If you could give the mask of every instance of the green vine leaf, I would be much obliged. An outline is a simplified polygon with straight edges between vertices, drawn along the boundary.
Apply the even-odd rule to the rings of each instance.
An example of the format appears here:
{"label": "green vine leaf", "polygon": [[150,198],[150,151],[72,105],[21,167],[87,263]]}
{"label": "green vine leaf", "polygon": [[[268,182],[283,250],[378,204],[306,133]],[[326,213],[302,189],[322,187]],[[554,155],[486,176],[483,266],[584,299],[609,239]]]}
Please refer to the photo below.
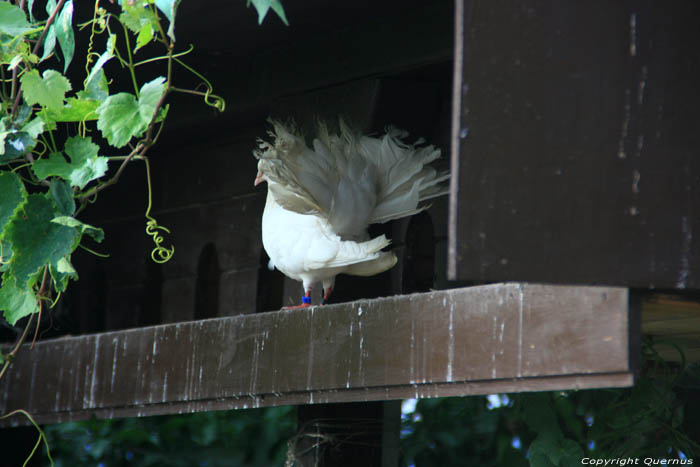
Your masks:
{"label": "green vine leaf", "polygon": [[25,132],[34,139],[38,138],[39,135],[44,132],[45,126],[44,122],[41,118],[37,117],[27,123],[22,127],[22,131]]}
{"label": "green vine leaf", "polygon": [[36,296],[31,288],[26,286],[22,287],[18,287],[16,281],[11,277],[4,273],[2,279],[2,285],[0,288],[0,307],[6,320],[14,327],[18,320],[33,313],[37,313],[39,309]]}
{"label": "green vine leaf", "polygon": [[[102,101],[107,97],[107,82],[103,70],[104,65],[114,56],[114,50],[116,38],[116,34],[110,34],[107,43],[105,52],[100,55],[85,81],[84,88],[90,95],[89,97]],[[104,95],[100,92],[96,96],[95,91],[100,91],[104,91]]]}
{"label": "green vine leaf", "polygon": [[181,0],[155,0],[154,2],[159,10],[163,12],[170,24],[167,33],[170,38],[174,43],[175,39],[175,21],[176,11],[179,4]]}
{"label": "green vine leaf", "polygon": [[41,180],[45,179],[51,176],[57,176],[65,179],[69,179],[72,170],[69,163],[65,159],[61,152],[50,153],[47,158],[36,160],[32,166],[32,170],[37,177]]}
{"label": "green vine leaf", "polygon": [[0,35],[19,36],[26,34],[32,30],[31,26],[28,22],[25,14],[19,7],[8,2],[0,2]]}
{"label": "green vine leaf", "polygon": [[87,82],[84,90],[77,92],[77,97],[84,100],[94,100],[100,103],[104,101],[109,96],[109,90],[107,80],[103,70],[98,70],[94,78]]}
{"label": "green vine leaf", "polygon": [[85,234],[89,236],[99,243],[104,239],[104,232],[101,228],[97,228],[88,224],[86,224],[70,216],[58,216],[50,221],[54,223],[74,228],[79,231],[81,235]]}
{"label": "green vine leaf", "polygon": [[78,276],[77,272],[66,256],[66,258],[62,258],[54,265],[49,265],[49,271],[56,290],[60,292],[65,292],[70,279],[77,280]]}
{"label": "green vine leaf", "polygon": [[144,123],[139,112],[139,107],[135,95],[128,93],[119,93],[108,97],[96,110],[98,116],[97,127],[110,144],[118,148],[125,146],[134,136],[140,136],[144,131],[147,124]]}
{"label": "green vine leaf", "polygon": [[44,71],[42,77],[39,76],[38,70],[34,69],[24,74],[20,79],[22,85],[24,100],[29,106],[37,104],[50,109],[60,109],[63,105],[65,95],[71,88],[70,81],[60,73],[51,69]]}
{"label": "green vine leaf", "polygon": [[32,169],[37,177],[41,180],[53,175],[69,180],[72,186],[76,186],[81,190],[91,181],[102,176],[106,173],[108,165],[108,159],[98,155],[99,146],[93,143],[90,137],[73,136],[67,140],[65,146],[65,151],[71,162],[66,161],[61,153],[51,153],[48,159],[39,159],[33,164]]}
{"label": "green vine leaf", "polygon": [[4,163],[21,157],[32,149],[36,145],[36,140],[27,133],[23,131],[17,131],[13,129],[5,129],[3,122],[0,122],[0,163]]}
{"label": "green vine leaf", "polygon": [[247,3],[248,8],[252,2],[258,14],[258,23],[261,25],[268,12],[271,8],[288,27],[289,24],[287,18],[280,0],[248,0]]}
{"label": "green vine leaf", "polygon": [[98,119],[97,126],[110,144],[118,148],[126,145],[132,138],[141,136],[153,118],[157,104],[165,89],[164,82],[166,78],[160,77],[143,85],[140,91],[140,96],[138,100],[131,93],[119,93],[108,97],[97,109]]}
{"label": "green vine leaf", "polygon": [[2,239],[5,227],[19,206],[25,202],[27,195],[26,189],[20,179],[15,173],[2,171],[0,174],[0,193],[2,193],[2,197],[0,197],[0,237]]}
{"label": "green vine leaf", "polygon": [[140,4],[124,4],[122,13],[119,20],[130,30],[137,35],[136,45],[134,53],[153,40],[155,32],[158,27],[158,19],[155,13],[148,5]]}
{"label": "green vine leaf", "polygon": [[75,212],[76,207],[71,186],[63,180],[55,178],[50,182],[49,192],[51,196],[58,208],[59,213],[69,216],[72,216]]}
{"label": "green vine leaf", "polygon": [[33,10],[34,0],[28,0],[28,5],[27,9],[29,14],[30,21],[32,22],[36,21],[35,20],[33,13]]}
{"label": "green vine leaf", "polygon": [[139,107],[139,112],[143,120],[146,124],[150,123],[153,118],[158,102],[162,96],[165,89],[164,83],[166,78],[162,77],[159,77],[141,86],[140,94],[138,103]]}
{"label": "green vine leaf", "polygon": [[93,99],[84,99],[72,97],[67,99],[66,103],[61,109],[48,109],[40,111],[40,115],[45,115],[48,120],[59,122],[81,122],[94,120],[98,119],[96,111],[100,104],[100,101]]}
{"label": "green vine leaf", "polygon": [[7,129],[4,119],[0,121],[0,163],[4,162],[4,159],[11,160],[13,157],[5,157],[5,141],[7,137],[11,134],[11,129]]}
{"label": "green vine leaf", "polygon": [[75,47],[75,42],[72,24],[72,18],[74,9],[72,0],[68,0],[64,5],[56,20],[55,24],[56,28],[55,33],[62,51],[64,58],[64,74],[73,58]]}
{"label": "green vine leaf", "polygon": [[19,211],[15,213],[9,224],[5,229],[7,237],[12,246],[13,254],[9,267],[5,274],[12,274],[16,279],[18,288],[22,289],[29,280],[31,274],[35,274],[39,268],[46,264],[55,264],[62,258],[71,253],[74,242],[79,234],[76,229],[51,222],[56,213],[53,202],[44,195],[36,193],[28,196],[27,200]]}
{"label": "green vine leaf", "polygon": [[[33,62],[35,56],[32,55],[28,43],[24,41],[10,41],[6,42],[0,41],[0,64],[8,64],[8,70],[12,70],[16,69],[22,61]],[[0,37],[6,37],[1,35],[0,35]]]}
{"label": "green vine leaf", "polygon": [[[44,41],[43,46],[43,53],[40,61],[43,61],[48,58],[52,54],[55,49],[56,43],[56,28],[55,24],[52,24],[47,31]],[[56,0],[48,0],[45,6],[46,13],[50,16],[53,12],[57,6]]]}
{"label": "green vine leaf", "polygon": [[44,61],[52,54],[55,49],[56,41],[56,30],[55,25],[52,24],[49,28],[45,36],[43,46],[43,52],[40,61]]}

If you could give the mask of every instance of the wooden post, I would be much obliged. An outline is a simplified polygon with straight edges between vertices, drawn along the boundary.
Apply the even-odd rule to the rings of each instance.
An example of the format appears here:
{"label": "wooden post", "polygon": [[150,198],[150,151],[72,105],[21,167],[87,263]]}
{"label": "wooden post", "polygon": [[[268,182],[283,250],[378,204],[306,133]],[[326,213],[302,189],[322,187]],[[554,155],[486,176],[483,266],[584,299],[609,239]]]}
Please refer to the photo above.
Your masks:
{"label": "wooden post", "polygon": [[700,202],[700,164],[696,114],[700,104],[695,77],[700,74],[700,31],[696,20],[700,15],[700,3],[693,0],[671,2],[607,1],[548,1],[458,0],[452,132],[452,179],[450,242],[450,278],[483,281],[521,280],[558,283],[601,284],[643,288],[700,289],[700,235],[700,218],[695,211]]}

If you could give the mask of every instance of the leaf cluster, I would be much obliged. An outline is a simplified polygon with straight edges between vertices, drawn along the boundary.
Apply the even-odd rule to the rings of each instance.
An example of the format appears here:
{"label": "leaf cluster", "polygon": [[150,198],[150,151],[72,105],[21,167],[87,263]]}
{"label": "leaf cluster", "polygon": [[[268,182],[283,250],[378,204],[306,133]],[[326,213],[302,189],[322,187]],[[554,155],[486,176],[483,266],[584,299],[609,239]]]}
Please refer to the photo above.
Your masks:
{"label": "leaf cluster", "polygon": [[[89,238],[97,243],[103,239],[103,230],[82,223],[77,217],[88,204],[94,202],[100,191],[116,182],[127,164],[134,160],[145,160],[147,150],[157,141],[167,113],[166,98],[170,92],[181,91],[203,96],[207,102],[223,111],[223,100],[211,94],[211,86],[203,77],[182,62],[182,53],[175,52],[175,21],[179,0],[95,2],[93,18],[82,25],[74,25],[74,0],[0,2],[0,197],[0,313],[13,326],[23,317],[40,312],[44,304],[52,304],[78,274],[71,264],[71,254]],[[172,67],[179,64],[202,79],[207,92],[175,88],[172,82]],[[76,53],[76,37],[89,41],[82,83],[77,69],[66,75]],[[140,81],[136,69],[153,61],[162,64],[162,74]],[[149,43],[162,46],[162,55],[149,55],[137,62],[136,57]],[[278,1],[255,3],[259,10],[271,7],[284,17]],[[163,230],[147,212],[149,231]],[[111,61],[120,66],[108,78],[105,65]],[[131,85],[132,92],[111,92],[112,87],[123,89],[122,80]],[[173,251],[158,245],[159,255],[169,258]]]}
{"label": "leaf cluster", "polygon": [[256,466],[283,465],[287,448],[286,440],[293,436],[296,428],[296,411],[294,407],[273,407],[267,408],[113,420],[93,420],[53,425],[45,428],[56,466],[93,465],[100,463],[107,465],[156,466],[183,466],[206,465],[210,467],[239,465]]}
{"label": "leaf cluster", "polygon": [[[76,218],[88,204],[94,202],[99,192],[117,182],[126,165],[135,160],[146,160],[146,152],[158,139],[167,115],[166,97],[172,92],[184,92],[202,96],[207,104],[223,110],[223,100],[213,94],[211,86],[205,78],[183,62],[181,57],[192,50],[175,53],[175,22],[179,0],[160,0],[95,2],[93,19],[81,25],[73,25],[74,0],[18,1],[18,5],[0,1],[0,209],[0,313],[13,327],[21,318],[40,312],[44,304],[52,304],[78,274],[71,264],[71,254],[88,238],[99,243],[103,237],[103,230],[83,223]],[[150,216],[150,175],[149,171],[149,202],[146,210],[147,230],[156,243],[153,259],[168,260],[174,250],[161,246],[162,238],[156,231],[167,231]],[[180,89],[172,84],[172,68],[179,65],[201,78],[207,91]],[[76,37],[87,38],[88,46],[82,83],[76,80],[77,73],[66,74],[75,56]],[[254,0],[261,22],[270,8],[286,23],[286,18],[279,0]],[[148,63],[162,64],[162,74],[141,81],[136,70]],[[149,55],[137,62],[136,57],[149,44],[161,45],[163,55]],[[131,92],[111,92],[122,80],[130,84]],[[105,66],[110,60],[120,67],[108,77]]]}
{"label": "leaf cluster", "polygon": [[[167,116],[166,99],[171,92],[184,92],[202,97],[206,103],[223,112],[224,100],[213,94],[211,85],[204,77],[182,61],[182,57],[192,51],[176,52],[175,24],[179,0],[95,1],[92,19],[82,24],[74,24],[75,0],[24,0],[16,2],[0,1],[0,316],[13,327],[23,318],[30,316],[13,350],[0,356],[0,379],[25,338],[35,315],[40,321],[42,308],[54,306],[71,281],[79,279],[70,257],[79,246],[92,252],[85,242],[101,242],[104,237],[103,229],[83,223],[78,216],[105,188],[116,183],[127,165],[134,160],[145,161],[149,198],[145,214],[147,234],[153,237],[155,247],[151,255],[157,261],[168,261],[175,249],[162,246],[159,231],[169,232],[150,216],[150,172],[146,152],[158,140]],[[174,66],[180,66],[201,80],[206,91],[181,89],[173,85],[172,72]],[[261,22],[270,7],[287,23],[279,0],[255,0]],[[142,65],[161,64],[161,73],[143,78]],[[76,38],[87,43],[85,55],[76,57]],[[84,73],[69,68],[75,61],[85,65]],[[160,46],[160,55],[152,53]]]}
{"label": "leaf cluster", "polygon": [[[116,56],[133,77],[135,67],[130,50],[130,33],[122,36],[129,53],[124,60],[115,50],[116,35],[111,29],[129,14],[149,16],[150,22],[140,24],[140,29],[131,33],[145,40],[141,29],[158,30],[161,23],[154,4],[124,5],[121,15],[102,9],[97,2],[93,20],[82,27],[90,27],[90,45],[101,35],[107,35],[106,50],[94,64],[88,55],[85,80],[78,86],[65,74],[75,55],[74,5],[72,0],[48,0],[43,5],[31,1],[24,8],[7,2],[0,3],[0,64],[2,101],[0,119],[0,259],[2,275],[0,290],[0,309],[11,326],[25,316],[39,312],[44,304],[52,304],[56,295],[66,290],[68,281],[79,277],[70,262],[71,255],[87,236],[98,243],[104,236],[101,229],[83,223],[75,217],[110,180],[106,180],[110,159],[96,142],[103,138],[115,148],[121,148],[152,131],[162,100],[168,90],[165,77],[157,77],[140,87],[146,92],[138,98],[128,93],[111,94],[103,65]],[[140,143],[141,151],[130,151],[131,158],[143,156],[143,152],[155,139],[149,134]],[[117,104],[126,101],[131,104],[132,111],[126,119]],[[172,44],[168,38],[151,34],[148,41],[160,40],[169,49]],[[42,5],[47,17],[35,13]]]}
{"label": "leaf cluster", "polygon": [[696,457],[700,448],[696,440],[700,432],[700,402],[697,398],[700,388],[700,364],[676,367],[662,361],[650,346],[646,346],[647,363],[634,387],[627,389],[606,389],[560,392],[510,394],[501,398],[507,402],[494,408],[485,397],[426,399],[417,402],[415,413],[405,417],[402,423],[402,465],[439,465],[522,466],[543,467],[580,465],[583,457],[600,459],[631,458],[675,459]]}

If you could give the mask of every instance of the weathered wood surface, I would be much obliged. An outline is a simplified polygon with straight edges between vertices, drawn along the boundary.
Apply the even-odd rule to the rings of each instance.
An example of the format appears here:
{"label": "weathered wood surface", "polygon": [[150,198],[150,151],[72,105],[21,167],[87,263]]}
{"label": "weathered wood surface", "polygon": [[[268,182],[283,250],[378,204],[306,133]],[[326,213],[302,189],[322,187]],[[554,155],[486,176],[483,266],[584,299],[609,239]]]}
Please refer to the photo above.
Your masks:
{"label": "weathered wood surface", "polygon": [[458,1],[453,131],[453,180],[450,241],[450,278],[481,281],[519,280],[564,283],[591,283],[644,288],[700,289],[700,235],[700,217],[696,212],[700,199],[700,164],[696,114],[700,99],[695,78],[700,74],[700,31],[696,20],[700,15],[700,3],[690,0],[673,2],[542,0],[518,2],[486,0]]}
{"label": "weathered wood surface", "polygon": [[[34,350],[23,349],[0,384],[0,414],[19,408],[27,409],[42,424],[90,417],[121,417],[275,405],[359,401],[596,387],[627,386],[633,384],[630,349],[628,291],[622,288],[576,287],[510,283],[490,285],[352,302],[305,309],[201,320],[39,342]],[[18,417],[11,423],[25,423]]]}

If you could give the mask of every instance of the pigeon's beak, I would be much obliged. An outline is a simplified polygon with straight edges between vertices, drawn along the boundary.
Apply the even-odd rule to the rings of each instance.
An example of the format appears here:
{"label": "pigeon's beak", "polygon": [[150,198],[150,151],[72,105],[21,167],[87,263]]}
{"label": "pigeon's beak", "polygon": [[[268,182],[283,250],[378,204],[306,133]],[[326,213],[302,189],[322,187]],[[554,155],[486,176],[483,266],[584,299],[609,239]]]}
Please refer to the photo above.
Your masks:
{"label": "pigeon's beak", "polygon": [[260,171],[258,171],[254,182],[254,186],[256,186],[263,182],[263,173]]}

